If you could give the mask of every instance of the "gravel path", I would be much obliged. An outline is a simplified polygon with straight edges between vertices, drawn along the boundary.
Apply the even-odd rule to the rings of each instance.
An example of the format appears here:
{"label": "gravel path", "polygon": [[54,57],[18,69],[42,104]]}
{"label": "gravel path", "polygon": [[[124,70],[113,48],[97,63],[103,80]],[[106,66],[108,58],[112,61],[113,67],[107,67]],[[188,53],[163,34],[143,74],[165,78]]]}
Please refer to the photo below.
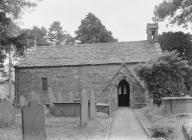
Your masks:
{"label": "gravel path", "polygon": [[113,120],[111,128],[109,135],[108,140],[149,140],[149,139],[143,129],[140,125],[133,112],[130,108],[120,108],[114,113]]}

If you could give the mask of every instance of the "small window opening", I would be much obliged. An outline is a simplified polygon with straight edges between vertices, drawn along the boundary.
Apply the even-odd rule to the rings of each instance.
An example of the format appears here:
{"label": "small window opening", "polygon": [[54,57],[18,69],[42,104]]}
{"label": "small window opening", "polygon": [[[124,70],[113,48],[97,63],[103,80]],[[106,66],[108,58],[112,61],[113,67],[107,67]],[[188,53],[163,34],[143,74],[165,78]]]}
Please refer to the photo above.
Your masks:
{"label": "small window opening", "polygon": [[47,91],[48,89],[48,87],[47,78],[42,78],[42,89],[43,91]]}

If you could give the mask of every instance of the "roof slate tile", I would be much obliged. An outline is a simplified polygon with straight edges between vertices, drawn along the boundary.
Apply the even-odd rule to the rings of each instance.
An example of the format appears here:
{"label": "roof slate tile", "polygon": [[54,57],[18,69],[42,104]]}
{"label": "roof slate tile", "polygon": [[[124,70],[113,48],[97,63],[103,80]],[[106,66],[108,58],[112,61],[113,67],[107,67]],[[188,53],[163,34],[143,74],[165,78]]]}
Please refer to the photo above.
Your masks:
{"label": "roof slate tile", "polygon": [[59,46],[45,46],[37,47],[27,52],[23,58],[15,65],[18,67],[33,67],[54,66],[77,65],[83,65],[92,64],[90,65],[99,64],[120,63],[124,62],[128,63],[137,62],[145,62],[156,57],[160,55],[159,50],[161,48],[157,48],[157,44],[156,46],[152,43],[148,41],[131,41],[129,42],[120,42],[106,43],[84,44],[73,45]]}

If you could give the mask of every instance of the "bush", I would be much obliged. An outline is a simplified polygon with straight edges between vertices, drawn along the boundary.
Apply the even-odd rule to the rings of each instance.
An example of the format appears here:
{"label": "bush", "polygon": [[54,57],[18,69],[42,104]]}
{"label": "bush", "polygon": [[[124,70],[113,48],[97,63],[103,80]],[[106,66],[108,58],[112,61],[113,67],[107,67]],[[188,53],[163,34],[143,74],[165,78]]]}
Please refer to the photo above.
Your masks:
{"label": "bush", "polygon": [[180,138],[180,134],[178,130],[178,122],[176,118],[167,114],[166,115],[165,106],[161,106],[159,107],[152,105],[154,106],[149,106],[144,109],[144,115],[153,125],[150,129],[152,137],[157,138],[162,138],[172,140],[181,140],[176,138]]}
{"label": "bush", "polygon": [[172,129],[161,127],[157,125],[155,126],[151,129],[152,133],[152,137],[155,138],[165,138],[165,139],[169,137],[170,133],[172,133]]}
{"label": "bush", "polygon": [[0,103],[0,128],[4,128],[9,126],[13,124],[15,121],[15,111],[13,105],[9,102],[5,100],[1,100]]}
{"label": "bush", "polygon": [[149,96],[153,99],[154,103],[155,104],[160,105],[161,103],[161,97],[182,96],[189,93],[186,88],[185,83],[188,82],[188,84],[190,79],[189,77],[192,72],[192,67],[188,65],[187,61],[179,57],[179,53],[175,51],[171,52],[166,52],[161,56],[154,60],[152,60],[145,64],[141,65],[139,65],[136,69],[137,73],[141,80],[144,80],[146,86],[149,92]]}

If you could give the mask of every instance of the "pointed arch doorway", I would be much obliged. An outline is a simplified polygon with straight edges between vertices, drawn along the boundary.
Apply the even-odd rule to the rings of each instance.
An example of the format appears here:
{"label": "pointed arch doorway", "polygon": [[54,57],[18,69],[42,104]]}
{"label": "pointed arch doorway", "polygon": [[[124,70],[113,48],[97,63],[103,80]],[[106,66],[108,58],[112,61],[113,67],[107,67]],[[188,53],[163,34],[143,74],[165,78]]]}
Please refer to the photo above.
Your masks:
{"label": "pointed arch doorway", "polygon": [[118,106],[121,107],[129,107],[130,105],[130,87],[128,82],[124,79],[120,81],[117,88],[118,96]]}

